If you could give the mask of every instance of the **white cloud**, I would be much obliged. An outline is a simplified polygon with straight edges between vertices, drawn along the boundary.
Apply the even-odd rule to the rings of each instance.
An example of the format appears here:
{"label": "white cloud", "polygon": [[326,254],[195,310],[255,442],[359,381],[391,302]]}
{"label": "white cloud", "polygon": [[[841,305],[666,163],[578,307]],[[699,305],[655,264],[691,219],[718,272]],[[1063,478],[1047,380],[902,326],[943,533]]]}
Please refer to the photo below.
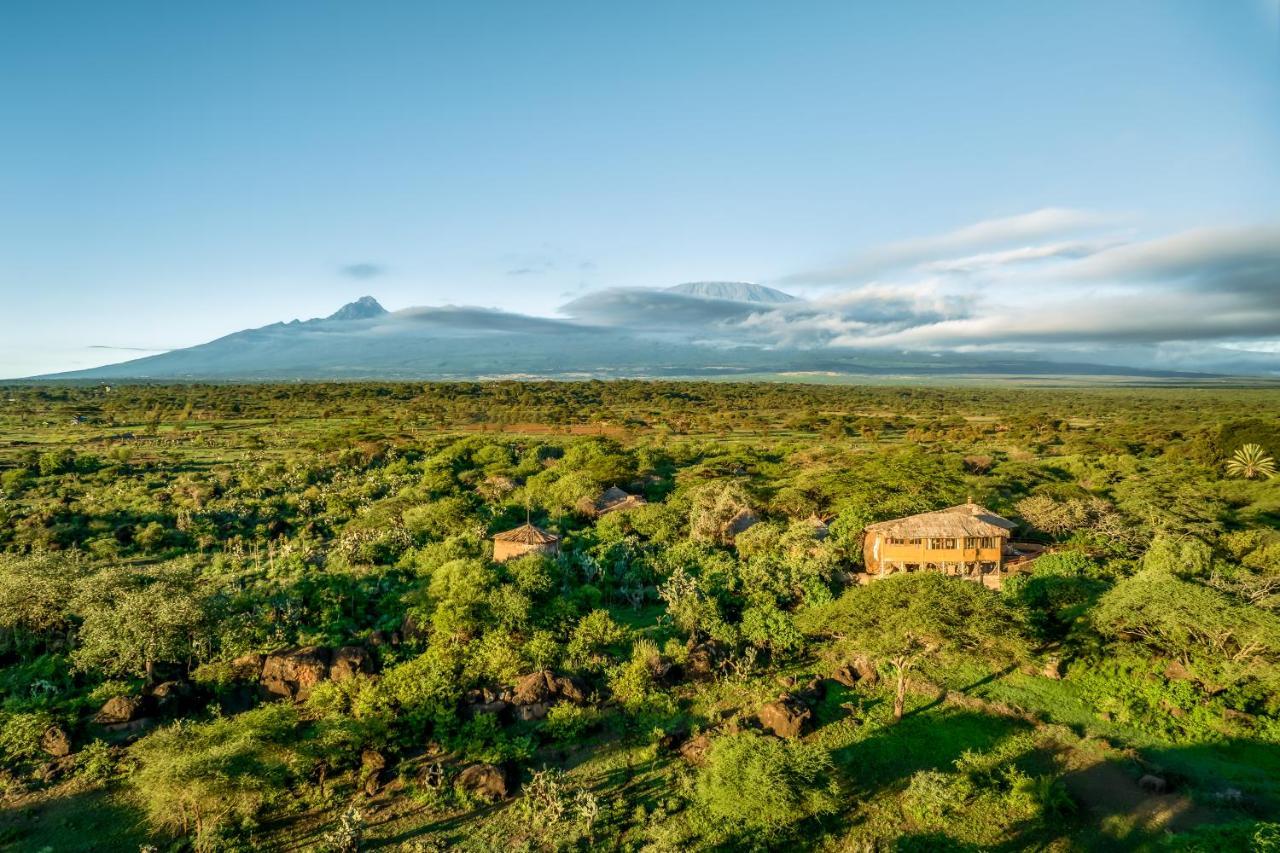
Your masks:
{"label": "white cloud", "polygon": [[952,257],[1002,248],[1007,248],[1101,228],[1115,223],[1115,218],[1088,211],[1063,208],[1046,208],[1028,213],[983,221],[941,234],[896,242],[865,252],[849,262],[802,272],[784,277],[782,281],[788,284],[833,285],[863,282],[886,271],[911,267]]}

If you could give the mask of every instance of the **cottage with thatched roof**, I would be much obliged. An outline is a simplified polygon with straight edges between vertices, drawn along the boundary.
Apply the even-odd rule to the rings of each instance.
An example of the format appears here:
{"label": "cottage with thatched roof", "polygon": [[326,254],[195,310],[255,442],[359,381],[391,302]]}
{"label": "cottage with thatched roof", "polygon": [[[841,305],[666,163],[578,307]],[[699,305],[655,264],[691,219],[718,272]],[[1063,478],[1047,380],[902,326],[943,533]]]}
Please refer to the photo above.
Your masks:
{"label": "cottage with thatched roof", "polygon": [[905,571],[930,570],[979,579],[986,575],[998,575],[1002,571],[1007,539],[1017,525],[972,502],[957,506],[869,525],[864,532],[864,562],[868,575],[884,575]]}
{"label": "cottage with thatched roof", "polygon": [[559,552],[560,537],[527,522],[519,527],[496,534],[492,537],[494,544],[493,558],[495,562],[501,562],[531,553],[554,555]]}
{"label": "cottage with thatched roof", "polygon": [[611,486],[602,493],[595,501],[592,508],[593,514],[597,516],[602,516],[609,513],[645,505],[647,501],[642,497],[630,494],[615,486]]}

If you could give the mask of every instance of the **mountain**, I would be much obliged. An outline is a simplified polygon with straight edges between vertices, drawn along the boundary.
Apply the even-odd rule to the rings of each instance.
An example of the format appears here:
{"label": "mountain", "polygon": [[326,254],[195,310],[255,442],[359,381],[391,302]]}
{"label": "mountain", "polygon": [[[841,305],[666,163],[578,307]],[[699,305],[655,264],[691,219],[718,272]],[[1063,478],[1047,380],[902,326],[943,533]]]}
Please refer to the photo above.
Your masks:
{"label": "mountain", "polygon": [[796,297],[781,291],[762,285],[745,282],[702,281],[685,283],[666,288],[668,292],[703,298],[769,304],[782,304],[800,301]]}
{"label": "mountain", "polygon": [[331,315],[326,319],[340,321],[369,319],[390,313],[371,296],[366,295],[353,302],[347,304]]}
{"label": "mountain", "polygon": [[1198,374],[1093,364],[1064,364],[1045,358],[994,354],[881,351],[827,345],[804,347],[768,342],[732,331],[771,312],[807,312],[806,302],[778,303],[793,297],[754,284],[703,282],[670,289],[624,290],[609,295],[621,315],[643,313],[650,296],[659,297],[647,308],[648,316],[662,321],[611,322],[607,312],[564,319],[524,315],[492,309],[452,306],[411,308],[388,313],[373,297],[362,297],[326,317],[277,323],[237,332],[203,344],[102,367],[32,378],[42,380],[185,381],[399,380],[522,378],[760,377],[805,374],[829,377],[941,377],[957,375],[1017,376],[1078,375],[1125,377],[1206,377]]}

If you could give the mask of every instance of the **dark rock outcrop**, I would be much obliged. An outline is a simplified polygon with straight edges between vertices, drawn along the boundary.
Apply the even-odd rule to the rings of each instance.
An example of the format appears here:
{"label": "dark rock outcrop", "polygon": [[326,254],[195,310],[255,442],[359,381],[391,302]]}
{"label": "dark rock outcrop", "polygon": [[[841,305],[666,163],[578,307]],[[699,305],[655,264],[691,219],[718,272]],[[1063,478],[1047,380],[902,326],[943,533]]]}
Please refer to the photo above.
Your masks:
{"label": "dark rock outcrop", "polygon": [[269,698],[281,698],[297,701],[305,700],[316,685],[327,677],[332,653],[327,647],[308,646],[276,652],[266,655],[260,678],[263,693]]}
{"label": "dark rock outcrop", "polygon": [[509,701],[499,692],[491,688],[476,688],[468,691],[464,697],[462,710],[464,718],[471,719],[482,714],[495,714],[501,719],[506,716],[511,706]]}
{"label": "dark rock outcrop", "polygon": [[512,701],[515,705],[524,706],[545,702],[552,696],[556,689],[554,677],[549,671],[539,671],[518,678],[513,689]]}
{"label": "dark rock outcrop", "polygon": [[712,743],[711,738],[704,733],[685,741],[679,748],[679,753],[684,760],[692,765],[699,766],[704,763],[711,749]]}
{"label": "dark rock outcrop", "polygon": [[361,755],[361,766],[360,777],[362,786],[366,795],[371,796],[377,793],[386,780],[388,762],[386,757],[381,752],[371,749],[365,749]]}
{"label": "dark rock outcrop", "polygon": [[720,646],[713,641],[692,645],[689,650],[685,665],[685,669],[690,678],[696,681],[708,681],[714,679],[719,671],[724,656]]}
{"label": "dark rock outcrop", "polygon": [[102,725],[112,725],[132,722],[144,717],[146,706],[145,700],[141,697],[116,696],[108,700],[101,708],[93,718],[93,722]]}
{"label": "dark rock outcrop", "polygon": [[157,712],[163,714],[178,714],[186,710],[191,706],[195,691],[189,682],[177,680],[170,680],[148,687],[145,692]]}
{"label": "dark rock outcrop", "polygon": [[491,800],[504,799],[508,794],[508,788],[506,774],[501,768],[490,764],[476,764],[468,767],[462,771],[457,780],[458,786],[472,795]]}
{"label": "dark rock outcrop", "polygon": [[[372,673],[375,669],[372,655],[364,647],[346,646],[335,649],[322,646],[309,646],[273,652],[263,657],[258,677],[260,692],[264,698],[305,701],[317,684],[325,680],[342,681],[360,674]],[[245,672],[252,669],[251,656],[236,661],[243,661]]]}
{"label": "dark rock outcrop", "polygon": [[333,652],[329,672],[330,681],[340,682],[359,674],[371,674],[374,670],[372,657],[364,647],[354,646],[343,646]]}
{"label": "dark rock outcrop", "polygon": [[54,725],[47,728],[41,738],[41,750],[54,758],[60,758],[70,755],[72,750],[72,744],[69,734],[60,726]]}
{"label": "dark rock outcrop", "polygon": [[801,736],[812,728],[813,714],[809,707],[796,696],[784,694],[776,701],[769,703],[762,707],[757,716],[761,726],[779,737],[792,738]]}
{"label": "dark rock outcrop", "polygon": [[522,721],[539,720],[546,717],[551,707],[561,701],[567,701],[577,704],[585,704],[588,700],[587,686],[577,678],[570,676],[557,676],[548,669],[523,676],[517,680],[508,697],[502,696],[510,703],[513,716]]}

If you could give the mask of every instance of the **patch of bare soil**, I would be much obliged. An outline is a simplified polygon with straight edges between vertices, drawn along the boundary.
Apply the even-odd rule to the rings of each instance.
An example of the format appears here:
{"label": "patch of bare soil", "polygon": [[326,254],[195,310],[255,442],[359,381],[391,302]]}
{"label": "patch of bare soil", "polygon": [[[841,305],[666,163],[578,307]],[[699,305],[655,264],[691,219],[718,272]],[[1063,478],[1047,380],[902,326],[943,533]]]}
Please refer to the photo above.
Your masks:
{"label": "patch of bare soil", "polygon": [[1202,824],[1218,821],[1222,818],[1215,810],[1195,804],[1188,796],[1175,792],[1157,793],[1141,788],[1137,778],[1119,761],[1102,757],[1077,749],[1071,749],[1067,760],[1076,767],[1064,776],[1063,781],[1073,798],[1100,822],[1112,818],[1120,818],[1126,825],[1149,832],[1165,830],[1176,832],[1186,831]]}

